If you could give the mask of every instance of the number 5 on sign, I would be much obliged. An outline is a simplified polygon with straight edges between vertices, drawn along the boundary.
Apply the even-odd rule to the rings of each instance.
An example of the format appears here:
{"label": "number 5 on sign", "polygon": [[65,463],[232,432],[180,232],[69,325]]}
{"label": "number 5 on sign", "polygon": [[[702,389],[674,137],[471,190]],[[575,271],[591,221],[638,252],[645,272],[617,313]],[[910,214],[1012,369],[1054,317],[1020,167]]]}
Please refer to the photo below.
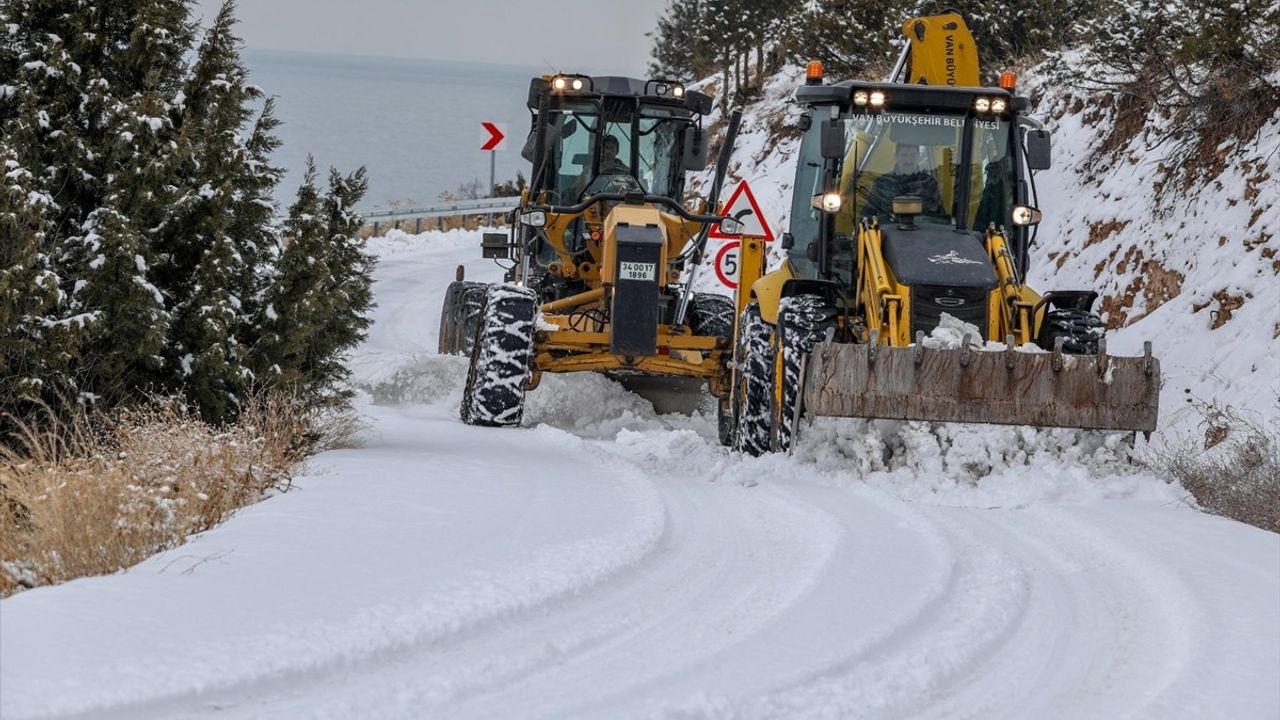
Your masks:
{"label": "number 5 on sign", "polygon": [[739,241],[733,241],[724,244],[717,253],[715,260],[716,273],[719,281],[729,289],[736,289],[738,285],[737,280],[739,272]]}

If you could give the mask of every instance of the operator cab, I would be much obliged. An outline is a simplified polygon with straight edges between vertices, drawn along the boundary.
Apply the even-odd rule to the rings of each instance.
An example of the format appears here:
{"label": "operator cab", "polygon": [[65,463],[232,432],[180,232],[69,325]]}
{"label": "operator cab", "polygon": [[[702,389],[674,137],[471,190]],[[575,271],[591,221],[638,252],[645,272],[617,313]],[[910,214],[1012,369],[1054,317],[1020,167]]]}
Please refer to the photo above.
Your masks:
{"label": "operator cab", "polygon": [[[556,75],[532,79],[527,105],[531,111],[531,132],[522,155],[535,165],[530,187],[530,197],[549,205],[572,205],[599,193],[640,193],[682,200],[685,171],[705,166],[705,149],[700,118],[712,108],[712,98],[700,92],[686,90],[679,82],[608,76]],[[564,245],[580,253],[585,250],[586,241],[612,208],[602,207],[592,218],[576,222],[565,230]],[[536,255],[541,265],[555,261],[556,253],[549,247],[541,247]],[[542,157],[538,157],[537,138],[543,138]]]}
{"label": "operator cab", "polygon": [[847,81],[831,85],[805,85],[797,90],[796,100],[809,106],[801,122],[805,132],[801,145],[790,224],[792,265],[802,277],[852,280],[856,232],[859,222],[879,222],[887,245],[925,243],[940,252],[929,255],[952,259],[953,271],[968,266],[988,226],[1005,227],[1019,264],[1024,267],[1029,228],[1013,222],[1013,208],[1029,203],[1028,177],[1019,138],[1018,112],[1026,108],[1026,100],[1002,88],[944,87]]}

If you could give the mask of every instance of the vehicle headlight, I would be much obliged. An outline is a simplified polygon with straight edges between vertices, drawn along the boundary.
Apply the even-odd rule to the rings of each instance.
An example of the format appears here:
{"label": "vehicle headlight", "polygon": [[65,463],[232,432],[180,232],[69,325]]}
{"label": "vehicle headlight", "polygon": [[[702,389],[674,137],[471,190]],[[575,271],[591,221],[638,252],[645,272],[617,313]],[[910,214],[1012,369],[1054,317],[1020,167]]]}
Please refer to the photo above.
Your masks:
{"label": "vehicle headlight", "polygon": [[583,80],[579,78],[575,78],[572,82],[572,89],[576,91],[582,90],[584,85]]}
{"label": "vehicle headlight", "polygon": [[987,113],[991,108],[991,103],[989,99],[984,97],[980,97],[975,100],[974,105],[975,110],[980,113]]}
{"label": "vehicle headlight", "polygon": [[1011,218],[1014,225],[1019,226],[1036,225],[1042,220],[1042,214],[1038,209],[1026,206],[1019,205],[1014,207],[1011,213]]}
{"label": "vehicle headlight", "polygon": [[867,91],[863,90],[857,90],[853,96],[853,101],[856,106],[862,107],[867,105],[869,101],[869,95]]}
{"label": "vehicle headlight", "polygon": [[552,82],[552,86],[554,90],[560,91],[564,90],[567,86],[567,80],[563,77],[555,77]]}
{"label": "vehicle headlight", "polygon": [[871,107],[880,108],[885,104],[885,94],[880,91],[872,91],[869,95],[869,103]]}
{"label": "vehicle headlight", "polygon": [[1006,100],[1002,98],[994,98],[991,100],[990,107],[991,111],[996,114],[1000,114],[1004,112],[1007,106]]}
{"label": "vehicle headlight", "polygon": [[672,91],[672,95],[678,98],[683,97],[685,91],[683,87],[678,85],[673,87]]}
{"label": "vehicle headlight", "polygon": [[546,226],[547,217],[546,212],[541,210],[531,210],[521,214],[519,220],[521,224],[531,227],[540,228]]}
{"label": "vehicle headlight", "polygon": [[842,207],[842,198],[839,193],[829,192],[820,194],[814,196],[811,204],[814,208],[829,214],[835,213]]}

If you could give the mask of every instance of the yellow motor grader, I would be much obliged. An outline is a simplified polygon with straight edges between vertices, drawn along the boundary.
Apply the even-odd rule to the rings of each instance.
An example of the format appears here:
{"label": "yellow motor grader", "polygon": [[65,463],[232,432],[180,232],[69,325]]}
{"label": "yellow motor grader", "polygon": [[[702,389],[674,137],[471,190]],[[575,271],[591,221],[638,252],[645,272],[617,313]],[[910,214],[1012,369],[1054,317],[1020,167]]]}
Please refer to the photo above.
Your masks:
{"label": "yellow motor grader", "polygon": [[1033,172],[1049,168],[1050,134],[1028,114],[1028,99],[1015,93],[1016,78],[1005,72],[996,87],[980,87],[976,47],[962,17],[950,14],[908,20],[901,28],[907,42],[887,82],[824,82],[820,63],[810,63],[805,84],[795,91],[804,133],[798,157],[789,230],[781,239],[787,255],[780,268],[766,274],[763,244],[749,240],[742,243],[731,395],[720,416],[721,440],[751,454],[789,450],[801,415],[1032,425],[1151,432],[1156,426],[1160,372],[1148,342],[1143,358],[1108,356],[1101,321],[1091,310],[1098,294],[1091,291],[1036,292],[1024,283],[1038,220]]}
{"label": "yellow motor grader", "polygon": [[531,181],[512,216],[512,232],[485,234],[482,255],[510,264],[503,283],[486,285],[458,279],[447,291],[440,330],[441,352],[470,353],[470,364],[459,415],[468,424],[498,426],[519,424],[526,391],[537,387],[543,373],[594,371],[619,376],[685,381],[684,394],[698,396],[704,383],[718,396],[728,395],[727,357],[731,347],[735,310],[730,297],[692,293],[692,276],[681,272],[698,266],[710,227],[718,223],[732,231],[736,221],[713,214],[741,113],[732,114],[708,199],[692,211],[684,206],[686,172],[705,169],[708,151],[701,118],[712,108],[712,98],[673,81],[563,74],[533,78],[530,88],[531,131],[522,155],[532,163]]}

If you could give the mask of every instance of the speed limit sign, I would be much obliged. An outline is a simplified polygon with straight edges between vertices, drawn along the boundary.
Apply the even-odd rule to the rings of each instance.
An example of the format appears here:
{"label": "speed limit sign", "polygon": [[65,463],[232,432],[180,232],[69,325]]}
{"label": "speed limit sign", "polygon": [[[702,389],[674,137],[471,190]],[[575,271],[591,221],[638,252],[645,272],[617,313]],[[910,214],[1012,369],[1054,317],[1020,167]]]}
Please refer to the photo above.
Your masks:
{"label": "speed limit sign", "polygon": [[715,268],[717,276],[721,283],[730,289],[736,289],[738,285],[737,280],[739,273],[739,252],[740,242],[735,240],[724,244],[717,253],[715,259]]}

